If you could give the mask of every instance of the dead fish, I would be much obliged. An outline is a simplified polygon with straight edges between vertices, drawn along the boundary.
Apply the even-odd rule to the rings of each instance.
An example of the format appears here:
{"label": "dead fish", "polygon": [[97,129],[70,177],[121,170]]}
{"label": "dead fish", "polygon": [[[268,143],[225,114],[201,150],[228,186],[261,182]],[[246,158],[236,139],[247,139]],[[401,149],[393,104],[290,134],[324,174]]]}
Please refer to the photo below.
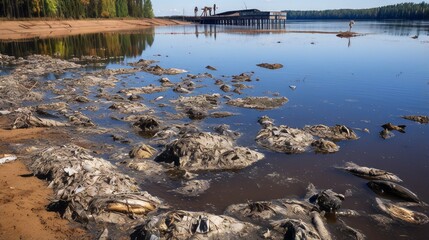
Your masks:
{"label": "dead fish", "polygon": [[12,154],[0,154],[0,164],[2,164],[13,161],[17,159],[17,156]]}
{"label": "dead fish", "polygon": [[405,133],[405,129],[406,125],[394,125],[391,123],[387,123],[381,126],[381,127],[390,131],[394,130],[398,131],[402,133]]}
{"label": "dead fish", "polygon": [[417,196],[417,195],[408,189],[398,184],[389,181],[379,180],[375,180],[367,183],[367,184],[374,192],[398,197],[405,200],[414,202],[418,203],[422,203],[422,202]]}
{"label": "dead fish", "polygon": [[378,180],[386,180],[394,182],[402,182],[402,181],[399,177],[392,173],[379,169],[360,166],[352,162],[347,162],[344,168],[343,169],[351,173],[356,176],[369,179]]}
{"label": "dead fish", "polygon": [[400,220],[409,223],[422,225],[428,223],[429,221],[429,217],[424,214],[419,212],[413,211],[409,209],[398,206],[392,203],[391,201],[387,200],[383,200],[379,198],[376,198],[377,206],[383,211],[392,217],[392,218]]}
{"label": "dead fish", "polygon": [[295,90],[297,87],[298,86],[292,85],[289,86],[290,89]]}
{"label": "dead fish", "polygon": [[330,240],[332,239],[329,232],[326,227],[318,211],[312,211],[311,214],[312,222],[315,228],[318,232],[321,239],[324,240]]}

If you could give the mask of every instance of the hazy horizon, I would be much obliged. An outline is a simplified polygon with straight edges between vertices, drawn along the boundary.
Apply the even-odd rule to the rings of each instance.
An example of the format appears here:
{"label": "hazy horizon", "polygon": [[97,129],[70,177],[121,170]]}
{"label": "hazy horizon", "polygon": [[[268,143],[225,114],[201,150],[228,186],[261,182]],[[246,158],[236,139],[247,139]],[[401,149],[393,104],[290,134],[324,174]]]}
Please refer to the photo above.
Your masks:
{"label": "hazy horizon", "polygon": [[153,8],[156,16],[183,15],[193,15],[194,6],[196,6],[200,9],[205,6],[212,6],[216,4],[218,13],[232,10],[243,9],[278,10],[276,11],[285,10],[317,10],[340,9],[355,9],[379,7],[389,5],[408,2],[416,3],[420,3],[423,1],[406,1],[384,0],[363,0],[359,1],[345,0],[320,0],[316,2],[309,0],[256,0],[234,1],[227,0],[201,1],[187,1],[185,2],[169,0],[159,0],[155,1],[152,1]]}

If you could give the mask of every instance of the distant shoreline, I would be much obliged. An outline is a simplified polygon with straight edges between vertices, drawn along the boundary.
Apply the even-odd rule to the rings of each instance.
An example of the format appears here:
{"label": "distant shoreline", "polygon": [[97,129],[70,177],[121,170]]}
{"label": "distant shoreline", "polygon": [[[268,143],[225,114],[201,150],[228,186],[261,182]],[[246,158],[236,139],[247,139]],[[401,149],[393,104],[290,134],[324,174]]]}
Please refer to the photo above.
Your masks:
{"label": "distant shoreline", "polygon": [[0,20],[0,40],[19,40],[37,38],[47,38],[83,34],[105,32],[137,30],[155,26],[177,25],[190,24],[185,22],[175,20],[159,19],[156,18],[152,19],[96,19],[74,20],[39,20]]}

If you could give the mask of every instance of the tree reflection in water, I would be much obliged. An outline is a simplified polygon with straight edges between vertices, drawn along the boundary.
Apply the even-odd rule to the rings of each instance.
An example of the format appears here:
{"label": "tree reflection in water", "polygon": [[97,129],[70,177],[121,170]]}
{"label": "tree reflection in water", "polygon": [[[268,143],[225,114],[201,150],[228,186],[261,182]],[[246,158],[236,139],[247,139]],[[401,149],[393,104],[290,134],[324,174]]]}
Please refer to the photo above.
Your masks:
{"label": "tree reflection in water", "polygon": [[68,36],[56,38],[42,39],[35,39],[7,42],[0,42],[0,53],[18,57],[22,57],[33,54],[40,54],[54,56],[65,59],[70,59],[75,57],[79,58],[83,56],[96,56],[114,60],[123,57],[133,57],[140,56],[147,46],[153,46],[155,32],[153,27],[139,31],[115,33],[102,33]]}

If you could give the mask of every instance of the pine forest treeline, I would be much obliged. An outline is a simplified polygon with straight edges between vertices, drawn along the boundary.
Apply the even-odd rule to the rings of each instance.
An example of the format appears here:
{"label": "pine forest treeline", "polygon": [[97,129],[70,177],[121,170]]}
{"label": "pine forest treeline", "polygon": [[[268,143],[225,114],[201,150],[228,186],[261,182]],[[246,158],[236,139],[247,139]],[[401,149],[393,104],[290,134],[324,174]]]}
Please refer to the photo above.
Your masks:
{"label": "pine forest treeline", "polygon": [[143,17],[150,18],[154,17],[151,0],[0,0],[0,17],[13,18],[29,18],[44,17],[67,18],[81,19],[82,18],[94,18],[131,17],[135,17],[139,18]]}
{"label": "pine forest treeline", "polygon": [[418,4],[416,3],[405,3],[374,8],[364,9],[342,9],[334,10],[312,11],[287,11],[287,18],[292,20],[315,19],[367,19],[382,20],[393,19],[416,20],[429,20],[429,4],[424,2]]}

